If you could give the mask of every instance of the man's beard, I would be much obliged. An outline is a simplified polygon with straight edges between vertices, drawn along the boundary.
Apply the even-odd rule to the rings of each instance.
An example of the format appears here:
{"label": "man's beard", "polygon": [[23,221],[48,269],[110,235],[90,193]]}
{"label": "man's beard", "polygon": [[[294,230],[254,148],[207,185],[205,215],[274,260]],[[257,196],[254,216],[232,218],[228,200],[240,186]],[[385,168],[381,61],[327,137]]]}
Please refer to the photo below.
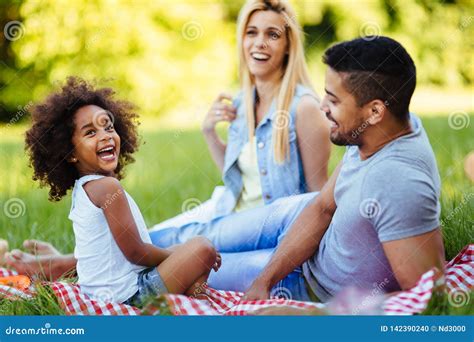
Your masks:
{"label": "man's beard", "polygon": [[330,134],[330,139],[332,143],[338,146],[357,145],[357,146],[361,145],[361,136],[367,125],[364,125],[364,121],[360,119],[360,122],[352,129],[348,132],[344,132],[336,131]]}
{"label": "man's beard", "polygon": [[342,133],[334,132],[336,133],[331,133],[330,138],[331,142],[336,145],[338,146],[357,145],[358,145],[357,141],[353,139],[351,135]]}

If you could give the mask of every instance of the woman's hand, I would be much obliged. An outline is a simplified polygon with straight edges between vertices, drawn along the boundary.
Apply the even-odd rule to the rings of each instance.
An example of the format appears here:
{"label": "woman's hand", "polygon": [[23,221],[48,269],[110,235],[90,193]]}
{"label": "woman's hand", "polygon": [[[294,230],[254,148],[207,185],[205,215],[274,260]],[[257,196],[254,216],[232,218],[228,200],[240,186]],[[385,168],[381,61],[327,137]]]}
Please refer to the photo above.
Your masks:
{"label": "woman's hand", "polygon": [[215,127],[217,123],[223,121],[232,122],[236,117],[236,109],[232,105],[227,102],[232,102],[232,96],[229,94],[221,93],[217,98],[212,105],[203,122],[202,127],[202,131],[205,133],[210,133],[215,131]]}

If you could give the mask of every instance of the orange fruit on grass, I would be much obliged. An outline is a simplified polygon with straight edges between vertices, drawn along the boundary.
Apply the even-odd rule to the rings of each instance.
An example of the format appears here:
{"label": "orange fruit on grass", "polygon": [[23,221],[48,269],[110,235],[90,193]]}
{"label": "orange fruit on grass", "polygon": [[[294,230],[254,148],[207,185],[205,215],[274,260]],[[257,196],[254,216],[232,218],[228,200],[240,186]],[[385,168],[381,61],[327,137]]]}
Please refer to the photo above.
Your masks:
{"label": "orange fruit on grass", "polygon": [[30,278],[24,275],[16,275],[14,276],[10,276],[0,277],[0,285],[4,285],[8,286],[13,287],[20,290],[26,290],[31,284]]}

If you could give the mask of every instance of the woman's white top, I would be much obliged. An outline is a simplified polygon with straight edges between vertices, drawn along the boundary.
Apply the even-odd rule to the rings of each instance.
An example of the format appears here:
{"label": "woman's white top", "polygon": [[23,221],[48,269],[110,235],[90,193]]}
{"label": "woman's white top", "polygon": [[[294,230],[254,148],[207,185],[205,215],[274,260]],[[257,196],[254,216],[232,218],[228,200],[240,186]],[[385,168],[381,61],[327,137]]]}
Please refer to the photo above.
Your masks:
{"label": "woman's white top", "polygon": [[257,160],[256,143],[256,137],[254,136],[251,140],[244,145],[238,159],[238,165],[242,176],[243,188],[239,199],[235,208],[235,212],[253,208],[264,205],[262,190],[260,179],[260,174]]}
{"label": "woman's white top", "polygon": [[[75,245],[74,256],[77,260],[77,273],[79,278],[78,282],[82,291],[94,299],[121,303],[136,293],[138,288],[137,283],[138,273],[147,267],[136,265],[129,262],[119,248],[112,234],[103,211],[92,203],[83,187],[84,183],[104,177],[100,175],[88,175],[76,180],[72,194],[72,204],[69,218],[73,223],[75,238]],[[129,194],[122,190],[125,194],[142,241],[146,243],[152,243],[143,217],[137,205]],[[104,206],[110,205],[120,193],[111,194]]]}

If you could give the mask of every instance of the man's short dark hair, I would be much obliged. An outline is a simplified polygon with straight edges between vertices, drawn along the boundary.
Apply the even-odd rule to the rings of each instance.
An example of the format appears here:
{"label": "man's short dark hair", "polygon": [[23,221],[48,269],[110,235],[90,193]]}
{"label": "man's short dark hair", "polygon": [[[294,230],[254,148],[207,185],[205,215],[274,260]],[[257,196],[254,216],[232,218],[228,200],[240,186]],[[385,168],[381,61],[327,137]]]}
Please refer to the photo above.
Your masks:
{"label": "man's short dark hair", "polygon": [[323,58],[323,62],[336,71],[345,73],[343,83],[345,87],[355,98],[358,105],[362,106],[371,101],[377,99],[384,101],[390,112],[398,119],[403,121],[408,120],[409,104],[416,85],[416,68],[411,57],[401,44],[390,38],[382,36],[369,36],[336,44],[325,51]]}

